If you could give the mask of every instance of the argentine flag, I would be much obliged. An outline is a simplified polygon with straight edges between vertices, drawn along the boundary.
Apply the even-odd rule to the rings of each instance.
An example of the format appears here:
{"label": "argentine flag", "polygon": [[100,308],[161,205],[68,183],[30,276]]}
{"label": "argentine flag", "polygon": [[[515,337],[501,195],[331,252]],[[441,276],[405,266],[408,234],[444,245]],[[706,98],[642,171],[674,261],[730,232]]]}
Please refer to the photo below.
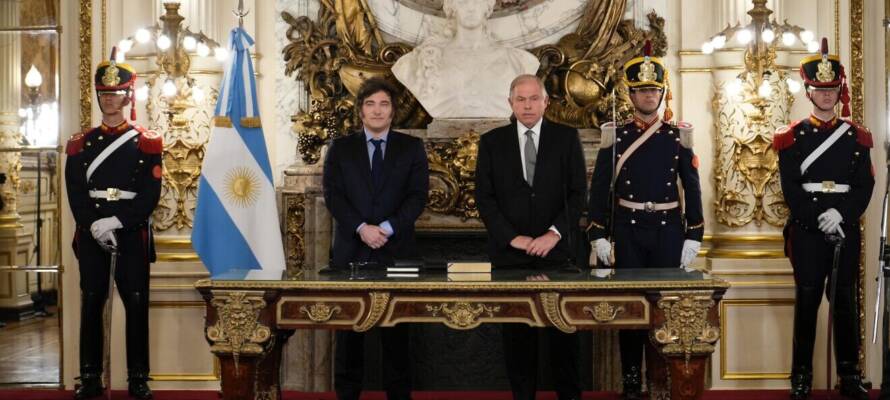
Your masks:
{"label": "argentine flag", "polygon": [[213,277],[224,276],[228,279],[234,276],[279,279],[285,263],[274,188],[270,163],[260,122],[253,66],[248,51],[255,41],[240,27],[232,29],[228,46],[231,57],[224,73],[207,148],[203,162],[192,234],[192,245]]}

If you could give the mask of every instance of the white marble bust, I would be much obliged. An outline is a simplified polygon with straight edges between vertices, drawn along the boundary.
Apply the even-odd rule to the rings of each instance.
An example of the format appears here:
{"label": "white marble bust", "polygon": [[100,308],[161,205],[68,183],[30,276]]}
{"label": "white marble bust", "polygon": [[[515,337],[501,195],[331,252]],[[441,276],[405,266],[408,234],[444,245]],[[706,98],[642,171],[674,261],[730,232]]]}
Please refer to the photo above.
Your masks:
{"label": "white marble bust", "polygon": [[500,45],[492,36],[486,27],[497,0],[445,0],[443,6],[448,25],[433,33],[411,52],[401,57],[392,68],[395,77],[411,91],[433,118],[440,119],[473,118],[507,119],[512,113],[508,101],[510,82],[519,74],[536,74],[540,61],[532,54],[524,50]]}

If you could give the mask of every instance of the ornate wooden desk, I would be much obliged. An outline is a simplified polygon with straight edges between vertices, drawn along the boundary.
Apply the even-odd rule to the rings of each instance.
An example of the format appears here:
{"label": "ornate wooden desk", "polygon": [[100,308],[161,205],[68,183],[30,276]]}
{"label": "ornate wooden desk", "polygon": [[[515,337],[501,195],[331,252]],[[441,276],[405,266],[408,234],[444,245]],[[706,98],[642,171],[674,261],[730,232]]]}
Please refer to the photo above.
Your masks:
{"label": "ornate wooden desk", "polygon": [[550,281],[525,281],[530,272],[514,270],[496,271],[491,281],[449,281],[444,271],[424,273],[418,278],[391,279],[378,272],[317,274],[313,272],[295,279],[267,280],[243,277],[244,272],[232,271],[195,283],[206,303],[206,337],[221,365],[223,399],[280,399],[279,370],[283,345],[296,329],[349,329],[361,331],[404,323],[440,323],[455,329],[472,329],[484,323],[522,323],[537,327],[554,327],[565,332],[590,329],[636,328],[650,330],[649,381],[653,399],[699,399],[703,391],[706,363],[720,335],[718,304],[729,285],[721,280],[699,272],[686,272],[680,269],[617,270],[611,277],[599,278],[587,271],[580,273],[561,272],[549,274]]}

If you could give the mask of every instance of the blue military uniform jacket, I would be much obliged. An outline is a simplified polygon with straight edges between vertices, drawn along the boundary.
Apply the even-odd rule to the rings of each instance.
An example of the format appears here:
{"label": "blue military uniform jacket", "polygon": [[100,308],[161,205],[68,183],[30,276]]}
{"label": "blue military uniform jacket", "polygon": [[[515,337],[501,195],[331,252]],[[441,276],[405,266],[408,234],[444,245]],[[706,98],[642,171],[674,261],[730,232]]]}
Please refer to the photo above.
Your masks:
{"label": "blue military uniform jacket", "polygon": [[[869,202],[874,184],[874,173],[870,159],[870,149],[873,145],[871,134],[867,129],[851,121],[836,118],[826,122],[812,116],[779,129],[774,138],[773,145],[779,156],[779,169],[783,194],[790,211],[789,224],[794,224],[811,231],[818,231],[818,216],[830,208],[835,208],[841,215],[845,224],[853,224],[857,225]],[[802,173],[800,169],[802,162],[844,122],[850,124],[842,136]],[[845,193],[818,192],[810,193],[803,189],[803,184],[808,183],[822,184],[824,182],[833,185],[850,185],[849,191]]]}
{"label": "blue military uniform jacket", "polygon": [[[116,216],[120,221],[124,230],[135,230],[147,227],[152,213],[159,201],[161,192],[163,142],[161,136],[138,125],[131,125],[127,122],[115,127],[110,127],[103,124],[72,136],[66,146],[67,159],[66,163],[65,178],[70,205],[79,231],[85,231],[88,236],[92,222],[105,217]],[[106,147],[131,129],[137,130],[138,134],[111,154],[95,171],[88,181],[86,176],[88,167]],[[112,188],[137,193],[134,199],[112,201],[104,199],[90,198],[89,190],[106,190]]]}
{"label": "blue military uniform jacket", "polygon": [[[664,123],[661,128],[631,155],[619,171],[615,185],[616,207],[615,222],[643,227],[656,227],[671,224],[685,224],[686,239],[701,241],[703,236],[703,216],[697,156],[692,152],[692,127],[688,124]],[[650,125],[637,119],[631,119],[616,125],[612,122],[603,125],[603,138],[597,158],[591,184],[589,203],[589,221],[588,236],[590,240],[609,237],[607,230],[611,213],[610,185],[613,165],[613,150],[618,160],[634,141],[641,137]],[[679,202],[684,206],[664,211],[631,210],[616,205],[618,198],[640,203],[662,203]],[[684,196],[681,202],[678,183],[682,183]]]}

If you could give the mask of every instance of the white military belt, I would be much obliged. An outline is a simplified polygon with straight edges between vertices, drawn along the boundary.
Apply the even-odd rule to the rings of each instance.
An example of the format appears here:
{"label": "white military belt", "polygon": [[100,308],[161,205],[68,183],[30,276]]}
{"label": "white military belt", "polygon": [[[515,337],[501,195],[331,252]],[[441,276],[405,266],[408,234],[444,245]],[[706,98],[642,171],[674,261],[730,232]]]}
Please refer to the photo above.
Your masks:
{"label": "white military belt", "polygon": [[670,210],[678,207],[680,202],[676,201],[665,203],[661,203],[645,202],[645,203],[629,201],[624,199],[619,199],[618,204],[623,207],[636,210],[640,210],[648,212],[663,211]]}
{"label": "white military belt", "polygon": [[846,193],[850,191],[850,185],[846,184],[837,184],[832,181],[824,181],[820,183],[806,183],[802,184],[802,188],[807,192],[814,193],[818,192],[825,193]]}
{"label": "white military belt", "polygon": [[97,199],[104,199],[108,201],[128,200],[136,198],[137,193],[131,191],[121,190],[117,188],[108,188],[105,190],[90,190],[88,195],[92,198]]}

